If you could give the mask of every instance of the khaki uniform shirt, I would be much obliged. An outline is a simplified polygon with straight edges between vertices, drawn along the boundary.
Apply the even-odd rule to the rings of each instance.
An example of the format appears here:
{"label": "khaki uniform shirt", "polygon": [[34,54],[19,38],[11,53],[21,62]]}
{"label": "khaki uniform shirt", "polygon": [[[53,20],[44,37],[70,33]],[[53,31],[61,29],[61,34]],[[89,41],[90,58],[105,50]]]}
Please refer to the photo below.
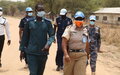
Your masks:
{"label": "khaki uniform shirt", "polygon": [[77,30],[75,25],[71,25],[73,26],[68,26],[62,36],[63,37],[67,39],[68,41],[68,45],[69,49],[75,49],[73,50],[81,49],[85,50],[86,46],[86,42],[83,42],[83,35],[88,36],[87,31],[88,30],[86,28],[81,29],[83,30]]}

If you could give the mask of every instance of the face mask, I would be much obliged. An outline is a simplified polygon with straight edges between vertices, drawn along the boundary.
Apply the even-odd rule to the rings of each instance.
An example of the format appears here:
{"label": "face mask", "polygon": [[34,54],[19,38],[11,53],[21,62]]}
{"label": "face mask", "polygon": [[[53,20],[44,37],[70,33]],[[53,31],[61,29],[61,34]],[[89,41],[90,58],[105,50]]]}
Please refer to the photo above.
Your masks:
{"label": "face mask", "polygon": [[91,21],[90,20],[90,25],[95,25],[95,22]]}
{"label": "face mask", "polygon": [[41,12],[37,12],[37,16],[40,17],[44,17],[45,15],[45,11],[39,11]]}
{"label": "face mask", "polygon": [[62,18],[66,18],[66,15],[61,15]]}
{"label": "face mask", "polygon": [[1,12],[0,10],[0,17],[3,13],[2,10]]}
{"label": "face mask", "polygon": [[82,21],[75,21],[75,25],[78,27],[84,26],[83,25],[84,22]]}
{"label": "face mask", "polygon": [[28,16],[32,16],[34,14],[32,13],[28,13]]}

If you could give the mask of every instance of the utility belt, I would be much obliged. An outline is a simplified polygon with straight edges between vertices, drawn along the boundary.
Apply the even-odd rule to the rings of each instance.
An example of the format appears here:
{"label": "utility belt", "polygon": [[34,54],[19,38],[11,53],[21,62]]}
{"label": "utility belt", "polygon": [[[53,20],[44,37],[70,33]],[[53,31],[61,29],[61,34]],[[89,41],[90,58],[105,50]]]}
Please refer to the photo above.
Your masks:
{"label": "utility belt", "polygon": [[6,35],[0,35],[0,37],[4,37]]}
{"label": "utility belt", "polygon": [[70,49],[69,52],[85,52],[85,50],[81,49]]}
{"label": "utility belt", "polygon": [[5,35],[0,35],[0,41],[5,39]]}

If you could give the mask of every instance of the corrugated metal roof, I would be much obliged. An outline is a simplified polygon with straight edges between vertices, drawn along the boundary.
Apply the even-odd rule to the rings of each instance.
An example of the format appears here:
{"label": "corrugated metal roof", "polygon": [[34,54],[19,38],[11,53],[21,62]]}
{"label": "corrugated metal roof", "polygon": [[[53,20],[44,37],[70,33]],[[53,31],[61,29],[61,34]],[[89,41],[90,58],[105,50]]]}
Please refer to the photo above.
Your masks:
{"label": "corrugated metal roof", "polygon": [[113,8],[101,8],[97,11],[93,12],[96,13],[113,13],[120,14],[120,7],[117,7]]}

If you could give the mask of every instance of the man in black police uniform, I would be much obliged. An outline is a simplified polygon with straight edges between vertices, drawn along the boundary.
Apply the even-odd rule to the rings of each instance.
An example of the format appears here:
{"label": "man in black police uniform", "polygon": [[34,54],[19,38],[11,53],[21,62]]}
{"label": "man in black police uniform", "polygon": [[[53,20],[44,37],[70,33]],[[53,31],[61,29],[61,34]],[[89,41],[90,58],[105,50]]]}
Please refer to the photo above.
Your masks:
{"label": "man in black police uniform", "polygon": [[[19,40],[20,38],[19,42],[21,42],[22,35],[23,33],[24,27],[27,23],[29,21],[34,19],[33,15],[33,11],[31,7],[27,7],[26,10],[26,14],[24,18],[22,19],[21,20],[19,26]],[[26,64],[24,68],[27,68],[27,58],[25,52],[21,52],[20,58],[21,62],[23,60],[21,59],[25,59],[25,62]],[[24,57],[22,58],[22,56],[24,53]]]}
{"label": "man in black police uniform", "polygon": [[57,48],[56,61],[57,68],[56,71],[59,71],[63,69],[63,56],[62,43],[62,35],[67,26],[71,25],[72,24],[72,20],[66,16],[67,14],[67,10],[63,8],[63,9],[60,10],[60,15],[57,19],[56,17],[55,30],[56,32],[56,28],[58,28],[57,33]]}

